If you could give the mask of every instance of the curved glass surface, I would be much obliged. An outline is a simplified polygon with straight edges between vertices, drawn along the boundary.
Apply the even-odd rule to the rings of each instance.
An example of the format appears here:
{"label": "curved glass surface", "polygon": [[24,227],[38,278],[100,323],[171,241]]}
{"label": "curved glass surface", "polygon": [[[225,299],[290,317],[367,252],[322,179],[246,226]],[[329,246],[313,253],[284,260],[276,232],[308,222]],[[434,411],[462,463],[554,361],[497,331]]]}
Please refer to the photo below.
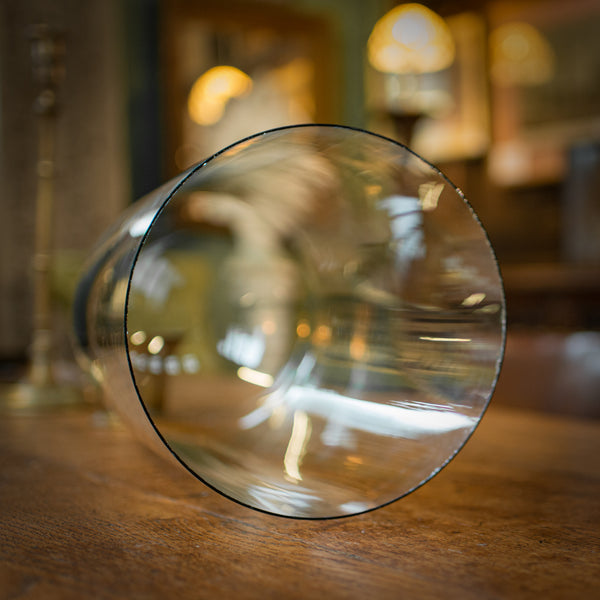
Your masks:
{"label": "curved glass surface", "polygon": [[258,510],[290,517],[329,518],[365,512],[395,500],[427,481],[455,455],[476,427],[492,394],[503,355],[505,320],[503,289],[497,263],[485,233],[462,194],[437,170],[398,143],[364,131],[335,126],[306,125],[272,130],[239,142],[193,168],[134,206],[100,245],[81,284],[75,313],[77,333],[117,410],[145,436],[168,448],[195,476],[228,497]]}

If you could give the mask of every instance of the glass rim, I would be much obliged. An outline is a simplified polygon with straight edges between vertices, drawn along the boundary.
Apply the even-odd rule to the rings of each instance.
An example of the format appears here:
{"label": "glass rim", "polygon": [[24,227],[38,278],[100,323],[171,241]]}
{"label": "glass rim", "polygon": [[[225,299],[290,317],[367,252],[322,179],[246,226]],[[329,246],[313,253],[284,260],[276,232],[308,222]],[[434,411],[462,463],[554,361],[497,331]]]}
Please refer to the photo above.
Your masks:
{"label": "glass rim", "polygon": [[[223,497],[253,511],[285,519],[304,521],[324,521],[342,519],[366,514],[392,504],[409,495],[430,481],[451,463],[475,433],[488,409],[497,385],[505,355],[507,327],[506,300],[503,277],[497,257],[486,229],[463,192],[436,166],[418,154],[405,144],[387,136],[361,128],[342,124],[324,123],[301,123],[275,127],[246,136],[213,153],[205,159],[194,164],[171,180],[173,185],[153,215],[138,243],[129,270],[124,305],[123,334],[127,363],[136,396],[152,428],[162,444],[181,466],[203,484]],[[128,324],[130,297],[133,275],[143,249],[154,226],[167,206],[185,183],[195,174],[232,149],[269,135],[303,129],[340,130],[369,136],[391,144],[421,162],[452,188],[462,201],[482,233],[498,275],[501,312],[500,325],[500,340],[493,378],[488,390],[487,397],[477,420],[465,438],[443,462],[427,476],[412,487],[393,498],[362,510],[341,514],[318,516],[295,515],[278,512],[255,506],[231,495],[210,482],[191,467],[179,453],[175,451],[162,433],[145,403],[137,382],[130,352],[130,344],[128,336]]]}

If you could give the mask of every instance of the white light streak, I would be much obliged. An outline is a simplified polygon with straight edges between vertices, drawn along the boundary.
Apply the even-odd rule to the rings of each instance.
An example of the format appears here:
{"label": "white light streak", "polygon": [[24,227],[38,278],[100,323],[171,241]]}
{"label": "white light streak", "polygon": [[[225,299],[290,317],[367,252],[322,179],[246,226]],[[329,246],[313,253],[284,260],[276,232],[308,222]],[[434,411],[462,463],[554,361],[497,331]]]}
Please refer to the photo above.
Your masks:
{"label": "white light streak", "polygon": [[319,416],[336,421],[341,426],[376,434],[413,439],[421,436],[452,431],[473,426],[474,418],[450,410],[418,409],[374,402],[345,396],[332,390],[312,388],[300,386],[292,386],[286,396],[287,407],[293,410]]}
{"label": "white light streak", "polygon": [[153,209],[142,214],[134,219],[129,225],[129,235],[135,238],[143,236],[146,232],[150,226],[156,214],[156,210],[153,207]]}
{"label": "white light streak", "polygon": [[264,335],[261,329],[257,327],[250,333],[239,328],[233,327],[228,330],[224,339],[220,340],[217,344],[217,350],[220,355],[233,362],[251,369],[259,365],[264,355],[266,348],[266,344]]}
{"label": "white light streak", "polygon": [[267,396],[263,404],[240,419],[239,424],[244,429],[255,427],[268,419],[274,411],[284,409],[295,414],[299,411],[308,415],[321,417],[329,421],[325,431],[334,426],[337,438],[329,440],[329,444],[337,442],[343,445],[351,446],[351,439],[343,435],[344,429],[367,432],[379,435],[409,439],[416,439],[422,436],[448,432],[473,427],[476,419],[453,410],[441,410],[437,408],[414,408],[353,398],[331,390],[298,385],[294,385],[285,391],[277,390]]}
{"label": "white light streak", "polygon": [[460,338],[444,337],[440,337],[420,336],[419,339],[424,341],[443,342],[452,342],[465,343],[473,341],[471,338]]}

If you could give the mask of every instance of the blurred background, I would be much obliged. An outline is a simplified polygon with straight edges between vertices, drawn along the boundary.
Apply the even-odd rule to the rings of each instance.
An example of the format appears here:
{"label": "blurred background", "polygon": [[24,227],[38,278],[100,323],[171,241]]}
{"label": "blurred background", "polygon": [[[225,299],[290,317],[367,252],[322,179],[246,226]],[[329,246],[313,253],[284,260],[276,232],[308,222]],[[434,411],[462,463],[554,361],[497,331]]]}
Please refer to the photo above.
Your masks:
{"label": "blurred background", "polygon": [[195,162],[241,138],[267,128],[299,122],[332,122],[364,128],[401,140],[438,167],[466,194],[489,234],[505,278],[509,329],[506,360],[498,394],[502,401],[571,414],[600,417],[600,35],[600,0],[435,0],[413,8],[385,0],[5,0],[0,3],[0,361],[2,378],[10,378],[27,362],[32,336],[34,307],[32,275],[35,253],[36,196],[40,169],[39,116],[34,107],[39,90],[32,63],[31,25],[43,23],[64,36],[64,53],[57,58],[54,167],[55,186],[52,216],[52,286],[56,355],[69,357],[69,300],[83,259],[95,240],[130,203]]}

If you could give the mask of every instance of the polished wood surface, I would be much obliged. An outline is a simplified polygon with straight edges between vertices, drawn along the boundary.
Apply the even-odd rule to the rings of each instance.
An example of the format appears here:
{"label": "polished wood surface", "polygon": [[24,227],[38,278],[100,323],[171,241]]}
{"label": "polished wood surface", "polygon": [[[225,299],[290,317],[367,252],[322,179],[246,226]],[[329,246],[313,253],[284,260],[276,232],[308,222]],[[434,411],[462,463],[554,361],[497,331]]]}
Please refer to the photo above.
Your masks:
{"label": "polished wood surface", "polygon": [[297,521],[264,515],[228,501],[141,446],[126,429],[97,410],[76,409],[28,416],[4,415],[0,420],[0,598],[351,598],[593,598],[600,594],[600,422],[493,406],[466,447],[446,469],[415,493],[391,505],[361,516],[329,521]]}

